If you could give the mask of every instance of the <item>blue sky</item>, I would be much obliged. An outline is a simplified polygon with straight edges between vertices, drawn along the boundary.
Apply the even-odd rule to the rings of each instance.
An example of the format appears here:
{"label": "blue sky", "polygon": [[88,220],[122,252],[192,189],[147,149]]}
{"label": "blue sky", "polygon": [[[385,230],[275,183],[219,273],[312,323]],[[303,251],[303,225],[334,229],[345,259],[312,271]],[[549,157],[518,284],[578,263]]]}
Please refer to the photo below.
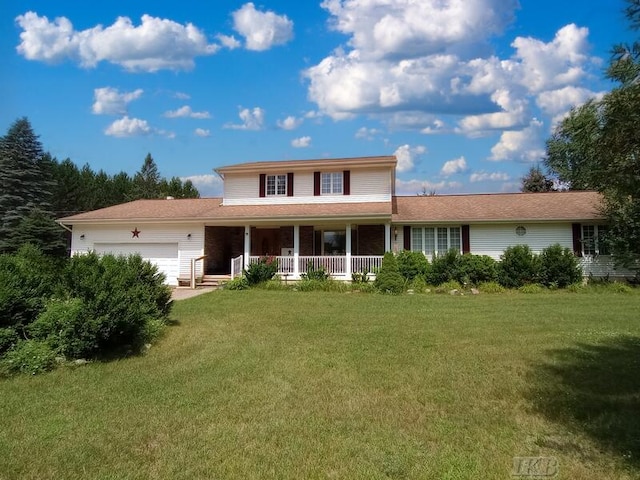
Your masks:
{"label": "blue sky", "polygon": [[163,175],[191,178],[204,196],[220,194],[220,181],[211,171],[219,166],[249,161],[342,157],[396,154],[399,159],[397,193],[412,195],[424,189],[445,193],[517,191],[520,177],[544,156],[544,141],[568,109],[610,89],[602,74],[614,43],[632,39],[623,15],[624,0],[577,1],[523,0],[351,0],[246,2],[227,0],[103,2],[17,0],[0,4],[0,54],[4,64],[0,72],[0,124],[4,132],[16,118],[27,115],[45,148],[60,160],[66,158],[110,173],[138,171],[147,153],[151,153]]}

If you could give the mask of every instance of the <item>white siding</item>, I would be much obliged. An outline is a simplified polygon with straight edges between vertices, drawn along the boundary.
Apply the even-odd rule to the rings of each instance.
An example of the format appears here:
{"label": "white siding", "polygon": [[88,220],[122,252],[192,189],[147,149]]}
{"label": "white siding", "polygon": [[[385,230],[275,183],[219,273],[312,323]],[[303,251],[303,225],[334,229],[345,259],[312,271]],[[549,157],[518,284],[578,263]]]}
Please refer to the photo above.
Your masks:
{"label": "white siding", "polygon": [[[470,252],[477,255],[488,255],[499,261],[500,256],[509,246],[520,245],[528,245],[534,253],[539,253],[550,245],[558,243],[564,247],[572,248],[573,241],[571,224],[539,224],[516,223],[510,224],[470,225]],[[523,237],[516,234],[516,226],[522,226],[526,228],[526,233]]]}
{"label": "white siding", "polygon": [[[386,202],[391,201],[392,185],[392,169],[352,169],[350,175],[350,195],[328,195],[314,196],[314,180],[312,171],[294,172],[294,197],[278,196],[259,197],[259,172],[252,174],[226,174],[224,182],[224,205],[255,205],[278,204],[303,204],[370,202]],[[279,172],[283,174],[288,172]]]}
{"label": "white siding", "polygon": [[621,268],[616,269],[615,265],[611,256],[586,256],[579,259],[584,275],[587,276],[591,275],[595,277],[602,277],[609,276],[613,279],[623,277],[628,277],[630,278],[635,276],[635,272],[627,269]]}
{"label": "white siding", "polygon": [[[136,224],[102,225],[86,225],[78,224],[73,227],[71,250],[72,255],[85,253],[94,250],[101,244],[122,244],[125,249],[137,243],[142,245],[151,244],[177,244],[178,265],[180,277],[189,277],[192,259],[202,256],[204,252],[204,226],[196,224],[178,224],[170,225],[137,223]],[[167,278],[167,283],[171,285],[177,285],[177,278]],[[136,228],[140,231],[139,238],[133,238],[132,231]],[[197,275],[202,275],[202,262],[198,262],[198,268]],[[82,234],[85,238],[80,238]]]}

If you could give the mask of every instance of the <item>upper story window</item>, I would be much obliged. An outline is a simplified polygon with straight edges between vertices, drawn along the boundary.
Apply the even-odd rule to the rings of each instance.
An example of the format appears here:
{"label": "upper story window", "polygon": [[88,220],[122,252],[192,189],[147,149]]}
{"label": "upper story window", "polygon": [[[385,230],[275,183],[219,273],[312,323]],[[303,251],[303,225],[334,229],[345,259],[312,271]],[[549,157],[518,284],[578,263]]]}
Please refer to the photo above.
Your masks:
{"label": "upper story window", "polygon": [[329,173],[321,173],[321,194],[325,195],[328,194],[343,194],[343,172],[333,172]]}
{"label": "upper story window", "polygon": [[603,237],[606,236],[607,228],[605,225],[582,225],[582,249],[584,255],[609,255],[610,253],[605,242],[601,241]]}
{"label": "upper story window", "polygon": [[411,227],[411,250],[421,252],[426,255],[434,255],[443,254],[450,249],[455,249],[462,252],[461,237],[461,227]]}
{"label": "upper story window", "polygon": [[279,175],[266,175],[266,195],[268,196],[287,195],[287,175],[283,174]]}

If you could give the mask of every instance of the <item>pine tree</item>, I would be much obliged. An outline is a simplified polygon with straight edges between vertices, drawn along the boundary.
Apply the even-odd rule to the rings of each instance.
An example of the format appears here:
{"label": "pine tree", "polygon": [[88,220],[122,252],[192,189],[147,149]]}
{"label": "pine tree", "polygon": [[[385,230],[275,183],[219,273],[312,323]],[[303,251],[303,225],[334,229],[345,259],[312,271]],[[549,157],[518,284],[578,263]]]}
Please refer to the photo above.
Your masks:
{"label": "pine tree", "polygon": [[161,178],[156,164],[150,153],[148,153],[139,172],[136,173],[134,177],[134,192],[133,192],[135,199],[149,199],[160,198],[161,194],[160,189],[160,182]]}

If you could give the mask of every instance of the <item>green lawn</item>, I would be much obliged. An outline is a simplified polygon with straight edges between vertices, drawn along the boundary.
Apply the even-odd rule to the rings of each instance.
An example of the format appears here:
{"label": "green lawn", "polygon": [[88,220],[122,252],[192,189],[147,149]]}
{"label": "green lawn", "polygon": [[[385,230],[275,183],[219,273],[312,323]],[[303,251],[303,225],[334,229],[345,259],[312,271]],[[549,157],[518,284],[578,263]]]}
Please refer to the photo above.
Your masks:
{"label": "green lawn", "polygon": [[628,479],[640,477],[640,294],[595,294],[565,293],[480,295],[476,296],[423,295],[385,296],[375,294],[267,291],[253,290],[236,292],[220,291],[176,303],[173,315],[177,322],[145,356],[54,371],[38,377],[17,377],[0,381],[0,478],[67,479],[108,478],[148,479],[359,478],[512,479],[514,456],[553,456],[559,467],[558,479]]}

